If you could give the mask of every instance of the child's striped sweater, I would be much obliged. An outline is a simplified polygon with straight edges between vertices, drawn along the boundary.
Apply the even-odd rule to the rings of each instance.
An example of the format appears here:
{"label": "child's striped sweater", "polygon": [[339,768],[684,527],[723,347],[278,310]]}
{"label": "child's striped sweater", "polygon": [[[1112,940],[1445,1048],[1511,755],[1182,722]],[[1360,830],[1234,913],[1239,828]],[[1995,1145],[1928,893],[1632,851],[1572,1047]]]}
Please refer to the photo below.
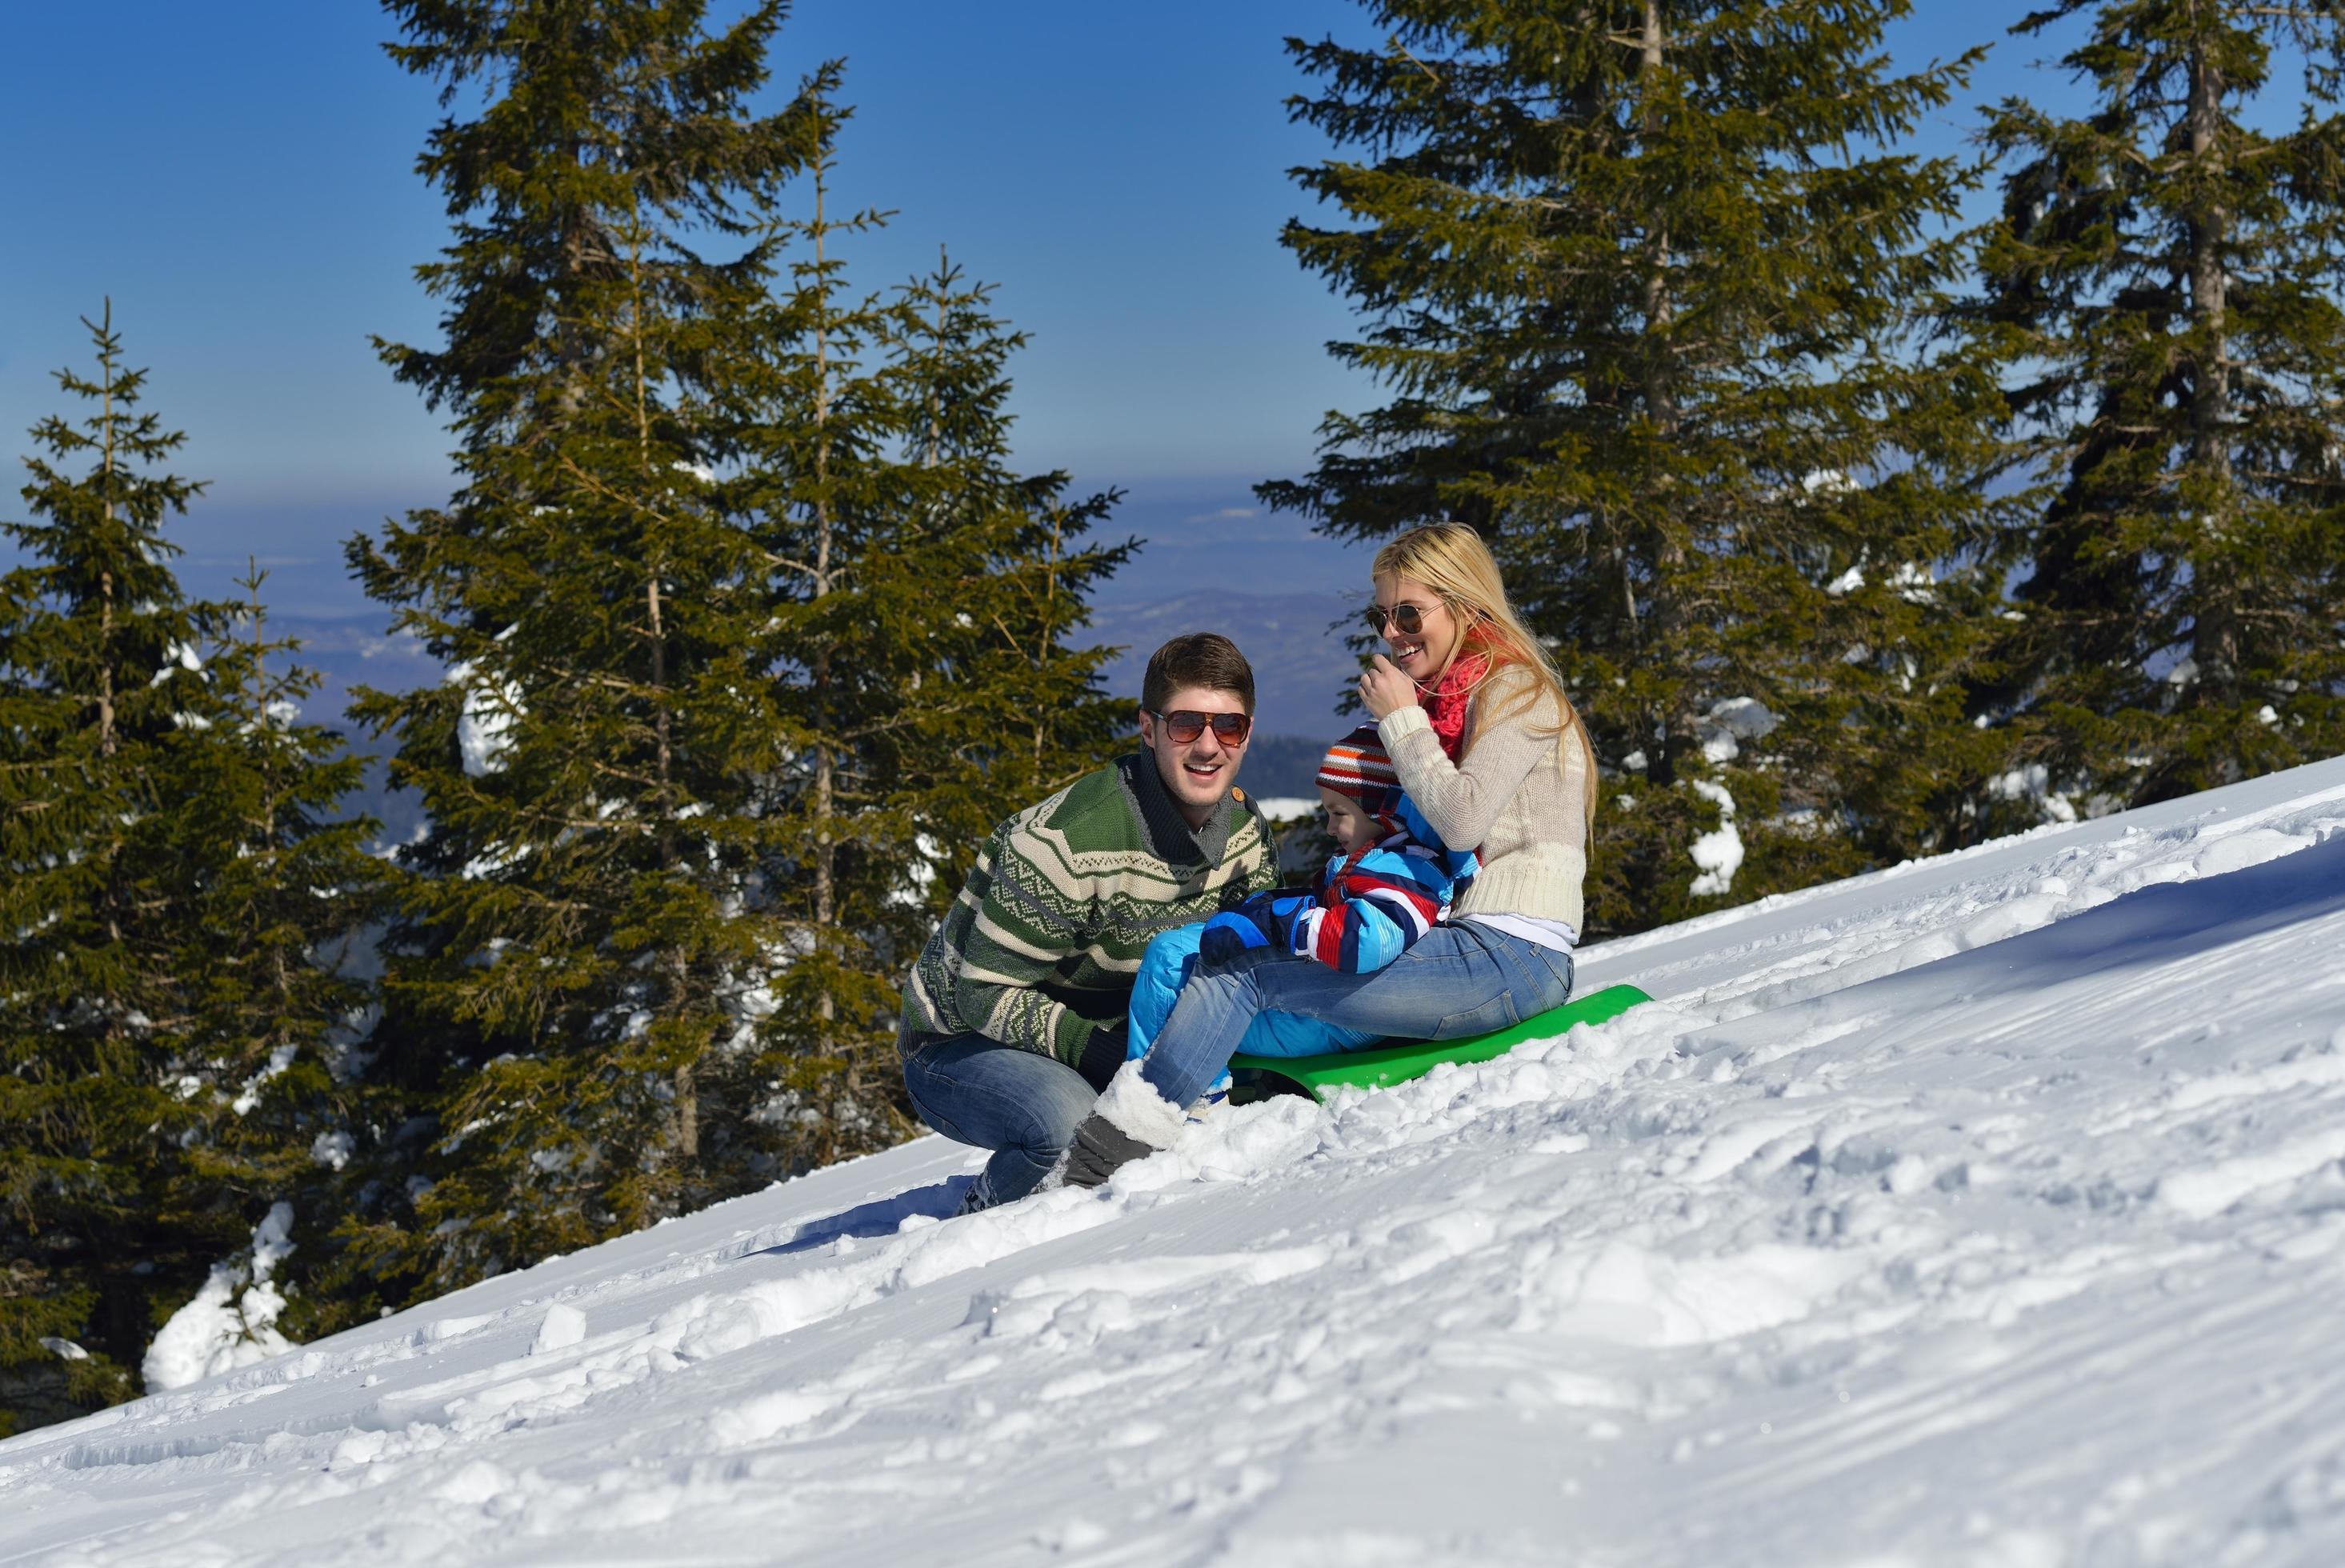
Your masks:
{"label": "child's striped sweater", "polygon": [[1291,950],[1345,973],[1363,973],[1384,967],[1445,916],[1454,897],[1474,875],[1477,865],[1471,851],[1446,851],[1419,815],[1405,801],[1402,828],[1360,855],[1330,861],[1314,906],[1297,915],[1292,929]]}

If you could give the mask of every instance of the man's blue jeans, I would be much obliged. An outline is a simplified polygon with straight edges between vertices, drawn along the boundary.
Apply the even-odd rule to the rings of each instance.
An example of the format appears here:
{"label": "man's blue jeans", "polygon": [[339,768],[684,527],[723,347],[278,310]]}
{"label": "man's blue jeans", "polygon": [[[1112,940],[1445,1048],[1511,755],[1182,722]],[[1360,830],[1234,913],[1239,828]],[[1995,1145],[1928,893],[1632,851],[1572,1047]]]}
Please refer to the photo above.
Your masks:
{"label": "man's blue jeans", "polygon": [[901,1057],[908,1094],[924,1123],[952,1140],[995,1152],[963,1204],[969,1210],[1014,1200],[1030,1193],[1071,1142],[1075,1129],[1096,1104],[1099,1090],[1076,1069],[1051,1057],[971,1033],[937,1040],[905,1052]]}
{"label": "man's blue jeans", "polygon": [[1276,958],[1240,971],[1193,974],[1141,1065],[1141,1075],[1162,1098],[1174,1106],[1186,1106],[1224,1070],[1257,1013],[1276,1009],[1369,1035],[1416,1040],[1454,1039],[1508,1027],[1568,1000],[1573,975],[1572,956],[1467,921],[1436,926],[1386,966],[1366,974],[1347,975],[1306,958]]}

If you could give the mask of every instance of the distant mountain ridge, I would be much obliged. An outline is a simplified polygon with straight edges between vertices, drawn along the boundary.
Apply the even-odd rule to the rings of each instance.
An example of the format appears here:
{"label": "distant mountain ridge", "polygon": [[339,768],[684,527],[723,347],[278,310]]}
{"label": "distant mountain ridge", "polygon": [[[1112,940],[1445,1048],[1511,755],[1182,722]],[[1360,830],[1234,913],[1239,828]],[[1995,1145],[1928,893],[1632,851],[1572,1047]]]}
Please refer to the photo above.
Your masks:
{"label": "distant mountain ridge", "polygon": [[1335,736],[1342,725],[1335,707],[1356,673],[1356,662],[1344,644],[1343,622],[1356,614],[1356,607],[1341,594],[1318,592],[1286,595],[1193,591],[1157,602],[1101,608],[1092,629],[1096,640],[1122,644],[1125,650],[1107,669],[1112,689],[1137,696],[1147,658],[1163,641],[1186,632],[1216,631],[1234,640],[1254,668],[1257,727],[1270,735]]}
{"label": "distant mountain ridge", "polygon": [[[1258,725],[1266,734],[1333,735],[1340,725],[1335,709],[1357,668],[1342,638],[1356,607],[1344,595],[1321,592],[1284,596],[1193,590],[1163,600],[1099,606],[1085,641],[1122,647],[1105,672],[1111,690],[1137,698],[1147,658],[1162,642],[1184,632],[1214,630],[1231,637],[1246,654],[1256,674]],[[338,721],[354,684],[403,691],[443,677],[443,668],[412,635],[388,633],[377,615],[330,617],[271,615],[270,632],[301,640],[299,662],[319,672],[324,683],[308,706],[312,717]]]}
{"label": "distant mountain ridge", "polygon": [[[1137,699],[1148,657],[1162,642],[1187,632],[1216,631],[1231,637],[1246,654],[1255,672],[1257,738],[1242,782],[1254,794],[1268,796],[1310,796],[1313,774],[1324,747],[1349,725],[1335,710],[1356,667],[1336,624],[1356,614],[1356,605],[1343,594],[1321,591],[1285,595],[1193,590],[1157,601],[1099,605],[1085,642],[1122,648],[1104,671],[1111,691]],[[345,731],[360,750],[379,749],[353,731],[344,713],[353,685],[403,692],[444,678],[444,668],[414,636],[385,632],[385,617],[365,613],[345,616],[271,615],[270,633],[301,640],[298,662],[318,673],[322,683],[305,707],[310,718]],[[359,807],[384,820],[388,837],[405,837],[421,819],[413,803],[390,794],[378,762]]]}

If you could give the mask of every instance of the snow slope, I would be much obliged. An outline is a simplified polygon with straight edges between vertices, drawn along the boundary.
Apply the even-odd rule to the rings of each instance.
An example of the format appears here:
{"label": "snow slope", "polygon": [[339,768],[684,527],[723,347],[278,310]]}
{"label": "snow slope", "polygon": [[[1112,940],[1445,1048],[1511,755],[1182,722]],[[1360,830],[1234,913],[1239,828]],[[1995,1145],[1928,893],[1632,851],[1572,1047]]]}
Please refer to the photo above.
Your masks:
{"label": "snow slope", "polygon": [[1110,1186],[942,1224],[975,1158],[934,1138],[807,1178],[171,1393],[0,1444],[0,1562],[72,1563],[2339,1563],[2345,1551],[2345,759],[2126,816],[2063,826],[1587,951],[1582,986],[1636,979],[1661,1003],[1486,1065],[1321,1108],[1291,1100],[1225,1113]]}

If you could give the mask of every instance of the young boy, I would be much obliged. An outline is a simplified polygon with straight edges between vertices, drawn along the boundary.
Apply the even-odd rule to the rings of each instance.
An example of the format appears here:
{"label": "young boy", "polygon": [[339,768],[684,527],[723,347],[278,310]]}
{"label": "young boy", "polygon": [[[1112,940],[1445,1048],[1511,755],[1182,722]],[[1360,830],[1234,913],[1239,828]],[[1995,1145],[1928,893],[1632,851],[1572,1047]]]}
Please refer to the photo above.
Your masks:
{"label": "young boy", "polygon": [[[1472,853],[1447,850],[1405,796],[1374,724],[1362,724],[1326,752],[1315,782],[1339,855],[1327,865],[1315,891],[1277,890],[1254,895],[1233,910],[1158,935],[1144,952],[1129,1007],[1128,1057],[1143,1057],[1196,966],[1233,966],[1285,957],[1309,958],[1350,974],[1372,971],[1388,964],[1438,922],[1477,867]],[[1294,1057],[1358,1048],[1378,1038],[1296,1015],[1265,1011],[1255,1017],[1239,1048],[1244,1054]],[[1206,1098],[1225,1092],[1226,1078]]]}

